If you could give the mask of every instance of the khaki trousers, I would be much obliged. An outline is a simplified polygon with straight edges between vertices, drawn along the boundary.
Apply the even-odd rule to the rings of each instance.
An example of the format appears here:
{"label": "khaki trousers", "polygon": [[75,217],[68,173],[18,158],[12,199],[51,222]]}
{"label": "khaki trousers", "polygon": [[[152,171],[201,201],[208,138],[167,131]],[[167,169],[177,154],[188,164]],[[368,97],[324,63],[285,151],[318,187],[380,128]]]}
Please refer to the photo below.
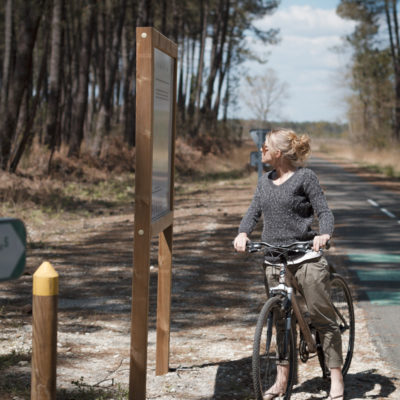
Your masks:
{"label": "khaki trousers", "polygon": [[[304,264],[294,270],[290,269],[294,275],[298,283],[303,296],[304,296],[312,324],[319,333],[323,350],[328,368],[334,368],[341,367],[343,363],[342,354],[342,347],[340,330],[335,318],[335,314],[330,297],[330,274],[328,270],[328,264],[325,258],[321,257],[320,261]],[[271,266],[265,266],[266,288],[268,295],[269,291],[268,287],[273,287],[278,285],[279,277],[279,267]],[[276,327],[279,333],[284,331],[284,325]]]}

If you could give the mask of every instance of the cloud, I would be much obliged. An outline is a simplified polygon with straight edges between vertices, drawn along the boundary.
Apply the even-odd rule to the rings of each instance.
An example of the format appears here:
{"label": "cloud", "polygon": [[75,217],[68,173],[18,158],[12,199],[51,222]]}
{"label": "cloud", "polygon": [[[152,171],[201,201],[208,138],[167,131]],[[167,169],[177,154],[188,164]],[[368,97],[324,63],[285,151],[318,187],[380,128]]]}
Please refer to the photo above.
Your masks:
{"label": "cloud", "polygon": [[335,9],[327,9],[313,8],[308,5],[298,6],[294,5],[287,8],[279,9],[273,15],[267,15],[253,24],[259,29],[272,26],[280,27],[283,35],[292,35],[306,37],[331,36],[337,36],[339,32],[352,32],[355,23],[352,21],[341,19],[336,13]]}
{"label": "cloud", "polygon": [[344,55],[333,51],[334,47],[341,46],[343,37],[354,30],[355,22],[341,19],[337,16],[334,8],[330,9],[314,8],[308,5],[292,5],[286,8],[278,9],[273,15],[268,15],[254,23],[260,29],[280,28],[281,42],[275,46],[266,46],[253,37],[248,38],[249,47],[257,54],[262,56],[269,54],[267,66],[261,66],[255,63],[247,63],[246,67],[250,74],[260,75],[267,67],[275,70],[280,80],[289,83],[291,97],[283,111],[287,117],[296,120],[317,120],[322,118],[331,120],[335,120],[343,110],[335,110],[332,106],[332,97],[337,97],[337,93],[333,93],[336,89],[332,76],[349,61],[350,54]]}
{"label": "cloud", "polygon": [[276,63],[276,66],[290,66],[290,69],[302,67],[305,68],[312,68],[316,65],[328,68],[333,68],[340,65],[340,60],[332,50],[335,46],[339,46],[343,43],[340,35],[334,36],[304,37],[293,35],[285,35],[279,45],[272,48],[266,47],[263,43],[256,41],[252,41],[250,45],[253,51],[257,54],[264,54],[268,53],[272,54],[269,58],[270,62]]}

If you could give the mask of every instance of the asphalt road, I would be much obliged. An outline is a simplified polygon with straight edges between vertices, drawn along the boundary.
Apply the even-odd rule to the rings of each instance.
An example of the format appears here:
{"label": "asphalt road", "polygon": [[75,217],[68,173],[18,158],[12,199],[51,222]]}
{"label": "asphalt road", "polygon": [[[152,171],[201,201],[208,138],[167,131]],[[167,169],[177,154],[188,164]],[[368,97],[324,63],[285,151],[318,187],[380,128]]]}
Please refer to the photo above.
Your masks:
{"label": "asphalt road", "polygon": [[317,173],[335,217],[335,228],[334,241],[335,247],[344,257],[344,262],[350,273],[351,278],[356,288],[358,303],[365,311],[369,322],[370,333],[382,357],[390,363],[396,369],[400,370],[400,206],[399,195],[372,184],[363,178],[353,173],[348,172],[340,166],[323,160],[315,158],[311,160],[310,167]]}

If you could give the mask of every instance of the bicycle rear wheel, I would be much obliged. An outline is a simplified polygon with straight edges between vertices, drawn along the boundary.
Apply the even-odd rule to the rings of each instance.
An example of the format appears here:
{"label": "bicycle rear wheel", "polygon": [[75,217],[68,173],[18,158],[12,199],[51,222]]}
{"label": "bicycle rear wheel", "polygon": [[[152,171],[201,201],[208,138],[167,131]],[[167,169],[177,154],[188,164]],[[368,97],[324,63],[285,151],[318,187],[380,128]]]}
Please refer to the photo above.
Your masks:
{"label": "bicycle rear wheel", "polygon": [[[262,400],[265,393],[272,387],[275,382],[277,374],[277,366],[279,362],[279,358],[283,358],[283,339],[279,340],[279,350],[278,347],[278,339],[276,325],[274,321],[282,312],[282,299],[277,297],[273,297],[266,302],[260,313],[257,324],[254,339],[252,363],[253,383],[255,395],[257,400]],[[285,361],[289,366],[289,375],[283,399],[290,399],[291,392],[294,380],[295,362],[296,352],[292,328],[288,331],[287,350],[287,356]]]}
{"label": "bicycle rear wheel", "polygon": [[[354,348],[355,332],[355,322],[353,302],[350,290],[345,280],[339,275],[333,272],[331,279],[331,298],[336,314],[336,320],[341,333],[342,344],[343,362],[342,373],[344,377],[347,373],[351,363]],[[326,365],[324,355],[320,346],[318,349],[318,356],[320,364],[324,377],[330,377],[330,372]]]}

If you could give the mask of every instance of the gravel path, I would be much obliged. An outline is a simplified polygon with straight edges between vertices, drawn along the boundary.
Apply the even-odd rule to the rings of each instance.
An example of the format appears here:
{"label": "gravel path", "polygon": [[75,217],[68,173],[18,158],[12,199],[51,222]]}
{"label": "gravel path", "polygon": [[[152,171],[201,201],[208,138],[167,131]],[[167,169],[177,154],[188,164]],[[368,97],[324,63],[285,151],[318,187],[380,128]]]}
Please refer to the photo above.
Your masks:
{"label": "gravel path", "polygon": [[[177,191],[174,233],[174,255],[170,363],[171,372],[163,376],[155,376],[155,316],[157,276],[156,252],[152,253],[147,388],[147,399],[235,399],[239,400],[252,399],[251,370],[252,337],[258,312],[265,297],[260,263],[253,257],[234,254],[231,249],[231,243],[241,216],[249,203],[256,177],[250,179],[204,184],[192,184],[181,194]],[[31,324],[30,314],[32,274],[42,261],[49,260],[60,274],[58,349],[58,398],[67,399],[126,398],[129,370],[132,237],[132,213],[114,216],[67,222],[53,226],[49,223],[45,234],[39,229],[27,227],[33,244],[28,257],[27,273],[17,281],[4,283],[0,287],[0,377],[0,400],[29,399]],[[347,399],[400,399],[399,374],[384,361],[380,359],[372,343],[363,311],[356,305],[356,348],[351,368],[346,380]],[[310,362],[300,366],[300,384],[295,387],[292,399],[324,399],[330,386],[321,377],[316,363]],[[337,263],[339,259],[334,248],[330,257]]]}

